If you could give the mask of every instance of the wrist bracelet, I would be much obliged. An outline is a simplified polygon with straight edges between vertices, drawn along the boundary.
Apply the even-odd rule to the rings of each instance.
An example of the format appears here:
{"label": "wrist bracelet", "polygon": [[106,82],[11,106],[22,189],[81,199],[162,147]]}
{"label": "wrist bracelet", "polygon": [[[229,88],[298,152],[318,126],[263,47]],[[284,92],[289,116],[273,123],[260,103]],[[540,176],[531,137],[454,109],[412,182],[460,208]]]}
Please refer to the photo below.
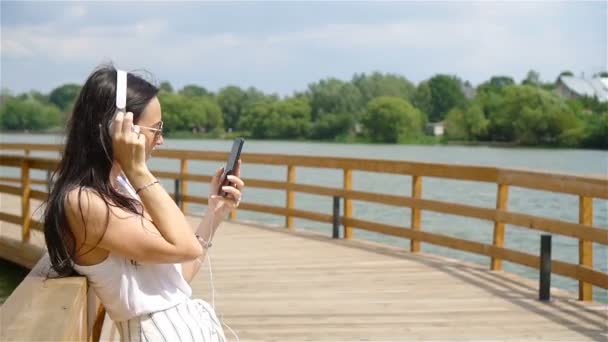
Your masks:
{"label": "wrist bracelet", "polygon": [[144,186],[139,188],[140,189],[137,189],[135,193],[138,194],[139,194],[139,192],[155,184],[159,183],[159,181],[157,180],[154,181]]}
{"label": "wrist bracelet", "polygon": [[201,244],[203,248],[208,249],[212,247],[212,242],[210,241],[208,242],[201,237],[200,235],[196,234],[195,235],[197,239],[198,239]]}

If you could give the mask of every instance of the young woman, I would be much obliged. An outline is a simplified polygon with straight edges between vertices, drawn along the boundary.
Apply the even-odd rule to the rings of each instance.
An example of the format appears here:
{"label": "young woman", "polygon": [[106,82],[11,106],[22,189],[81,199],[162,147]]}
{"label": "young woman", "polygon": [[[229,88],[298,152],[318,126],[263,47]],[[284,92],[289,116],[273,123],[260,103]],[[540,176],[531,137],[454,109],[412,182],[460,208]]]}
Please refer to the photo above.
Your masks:
{"label": "young woman", "polygon": [[[227,213],[239,205],[244,184],[239,177],[240,161],[234,176],[228,176],[231,186],[221,187],[228,195],[223,197],[217,195],[223,170],[219,168],[211,181],[208,209],[199,226],[194,230],[183,214],[145,165],[154,147],[163,143],[161,106],[157,97],[158,89],[140,77],[117,70],[109,65],[95,70],[87,79],[77,99],[68,127],[64,153],[55,176],[55,184],[49,196],[44,215],[44,234],[53,270],[58,276],[85,275],[110,317],[118,325],[122,341],[225,341],[223,329],[212,307],[205,301],[191,298],[192,291],[189,282],[198,271],[216,230]],[[126,95],[126,104],[117,110],[121,97]]]}

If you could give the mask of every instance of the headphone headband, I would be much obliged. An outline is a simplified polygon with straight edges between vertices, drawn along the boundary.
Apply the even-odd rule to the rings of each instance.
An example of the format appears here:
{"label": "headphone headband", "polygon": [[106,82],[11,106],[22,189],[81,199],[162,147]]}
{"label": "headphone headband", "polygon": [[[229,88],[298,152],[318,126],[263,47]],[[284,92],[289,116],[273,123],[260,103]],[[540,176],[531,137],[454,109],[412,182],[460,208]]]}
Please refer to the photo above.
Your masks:
{"label": "headphone headband", "polygon": [[124,112],[126,109],[127,85],[127,72],[116,69],[117,73],[116,104],[117,109]]}

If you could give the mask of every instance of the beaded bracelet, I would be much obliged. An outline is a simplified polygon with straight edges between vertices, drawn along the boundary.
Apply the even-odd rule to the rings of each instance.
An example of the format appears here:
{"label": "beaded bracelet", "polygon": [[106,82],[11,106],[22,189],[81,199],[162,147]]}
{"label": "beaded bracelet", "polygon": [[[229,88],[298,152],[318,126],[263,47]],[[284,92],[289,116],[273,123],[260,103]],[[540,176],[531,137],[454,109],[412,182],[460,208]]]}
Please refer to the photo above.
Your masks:
{"label": "beaded bracelet", "polygon": [[212,243],[210,240],[209,242],[203,239],[200,235],[196,234],[195,235],[197,239],[198,239],[201,244],[203,248],[208,249],[212,247]]}
{"label": "beaded bracelet", "polygon": [[159,183],[158,179],[157,181],[156,179],[155,181],[148,184],[138,189],[137,189],[135,193],[138,194],[139,194],[139,192],[155,184]]}

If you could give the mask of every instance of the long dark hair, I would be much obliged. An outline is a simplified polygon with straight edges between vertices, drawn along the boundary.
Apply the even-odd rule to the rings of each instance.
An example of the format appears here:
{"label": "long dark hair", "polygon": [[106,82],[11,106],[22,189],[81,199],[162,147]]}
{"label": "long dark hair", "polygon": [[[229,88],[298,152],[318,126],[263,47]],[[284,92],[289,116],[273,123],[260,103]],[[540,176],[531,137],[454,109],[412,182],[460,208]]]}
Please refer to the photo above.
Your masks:
{"label": "long dark hair", "polygon": [[[143,210],[139,202],[116,191],[111,185],[109,178],[113,163],[112,141],[109,130],[109,125],[116,111],[116,87],[117,71],[112,65],[102,65],[92,72],[85,82],[75,103],[73,111],[67,125],[66,141],[61,161],[53,176],[54,184],[47,200],[44,215],[44,234],[52,269],[58,278],[77,274],[73,266],[74,255],[83,255],[93,250],[94,247],[80,253],[83,245],[76,247],[76,239],[69,226],[64,205],[67,194],[72,190],[78,189],[78,199],[85,187],[102,198],[107,208],[106,225],[110,214],[110,206],[122,208],[130,212],[141,215]],[[126,110],[132,112],[136,124],[147,104],[158,94],[158,88],[142,78],[128,72],[127,79],[127,103]],[[86,224],[81,205],[79,201],[80,216],[84,225],[84,234],[86,242]]]}

